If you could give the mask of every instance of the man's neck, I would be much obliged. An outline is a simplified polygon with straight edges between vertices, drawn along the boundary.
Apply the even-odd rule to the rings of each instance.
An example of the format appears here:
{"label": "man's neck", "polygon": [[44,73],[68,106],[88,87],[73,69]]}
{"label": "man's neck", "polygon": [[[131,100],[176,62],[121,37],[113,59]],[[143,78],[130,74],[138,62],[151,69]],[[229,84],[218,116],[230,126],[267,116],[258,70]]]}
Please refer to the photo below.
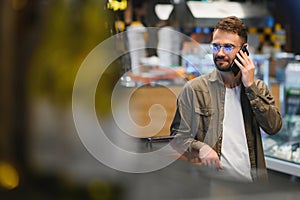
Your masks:
{"label": "man's neck", "polygon": [[233,88],[241,84],[242,80],[241,82],[241,75],[239,72],[235,77],[234,74],[231,72],[226,72],[220,71],[221,76],[224,84],[226,88]]}

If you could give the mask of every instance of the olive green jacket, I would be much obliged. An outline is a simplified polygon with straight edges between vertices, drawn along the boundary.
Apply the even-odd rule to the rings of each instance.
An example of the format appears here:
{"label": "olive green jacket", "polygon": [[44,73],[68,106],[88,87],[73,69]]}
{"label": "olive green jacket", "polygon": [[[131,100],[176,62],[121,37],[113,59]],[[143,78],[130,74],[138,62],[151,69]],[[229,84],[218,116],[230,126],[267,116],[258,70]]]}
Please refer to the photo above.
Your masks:
{"label": "olive green jacket", "polygon": [[[174,148],[181,153],[190,152],[198,152],[203,145],[207,144],[213,148],[220,157],[221,153],[224,111],[225,93],[226,89],[221,78],[219,71],[215,69],[213,72],[193,79],[186,84],[179,95],[177,101],[177,107],[174,119],[171,125],[171,135],[176,135],[171,143]],[[252,171],[252,176],[254,180],[267,180],[267,175],[261,136],[261,129],[266,133],[271,135],[276,133],[281,129],[282,123],[282,117],[266,84],[261,80],[255,78],[255,82],[252,86],[245,88],[242,84],[241,91],[241,103],[244,120],[245,129]]]}

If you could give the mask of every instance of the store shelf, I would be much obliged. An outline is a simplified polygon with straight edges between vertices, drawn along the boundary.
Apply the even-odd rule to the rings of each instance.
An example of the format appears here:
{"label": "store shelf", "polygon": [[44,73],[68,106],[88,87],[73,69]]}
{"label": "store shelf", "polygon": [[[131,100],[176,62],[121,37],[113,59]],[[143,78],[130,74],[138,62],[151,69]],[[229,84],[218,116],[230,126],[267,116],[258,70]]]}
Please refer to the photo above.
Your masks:
{"label": "store shelf", "polygon": [[266,165],[268,169],[270,169],[281,172],[292,175],[300,177],[300,164],[290,162],[274,158],[266,156],[265,158],[266,162]]}

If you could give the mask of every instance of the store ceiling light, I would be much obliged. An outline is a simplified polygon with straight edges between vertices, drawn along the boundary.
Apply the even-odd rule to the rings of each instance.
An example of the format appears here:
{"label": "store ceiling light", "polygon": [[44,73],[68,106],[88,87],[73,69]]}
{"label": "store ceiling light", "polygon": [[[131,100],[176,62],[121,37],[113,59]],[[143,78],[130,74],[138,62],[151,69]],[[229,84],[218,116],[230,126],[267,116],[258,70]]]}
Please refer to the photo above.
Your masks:
{"label": "store ceiling light", "polygon": [[159,19],[162,20],[168,20],[172,11],[173,11],[174,7],[172,4],[159,4],[155,5],[155,12]]}
{"label": "store ceiling light", "polygon": [[232,15],[234,15],[240,18],[253,18],[257,17],[268,16],[269,14],[267,10],[261,4],[245,3],[221,1],[203,2],[197,1],[187,1],[187,5],[191,12],[194,18],[223,18]]}

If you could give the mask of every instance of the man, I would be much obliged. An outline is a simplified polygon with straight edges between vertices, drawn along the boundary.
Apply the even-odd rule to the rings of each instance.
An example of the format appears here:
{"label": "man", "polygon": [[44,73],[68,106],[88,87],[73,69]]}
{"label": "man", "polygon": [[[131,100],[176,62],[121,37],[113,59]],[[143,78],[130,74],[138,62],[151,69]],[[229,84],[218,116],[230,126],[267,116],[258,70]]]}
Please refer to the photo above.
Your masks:
{"label": "man", "polygon": [[[234,180],[251,182],[255,180],[266,180],[267,176],[263,150],[261,136],[261,129],[268,134],[275,134],[281,129],[282,123],[281,115],[267,86],[262,80],[256,79],[254,75],[255,69],[253,61],[246,53],[241,50],[242,46],[247,46],[247,30],[245,25],[241,20],[234,16],[230,16],[219,21],[215,26],[212,37],[212,43],[213,57],[216,69],[210,73],[196,78],[190,81],[185,85],[178,98],[177,103],[177,108],[174,119],[171,125],[171,135],[176,135],[171,144],[181,153],[190,153],[199,156],[201,163],[205,166],[218,169],[216,175],[223,177],[227,177]],[[235,75],[231,69],[233,62],[237,65],[240,71]]]}

